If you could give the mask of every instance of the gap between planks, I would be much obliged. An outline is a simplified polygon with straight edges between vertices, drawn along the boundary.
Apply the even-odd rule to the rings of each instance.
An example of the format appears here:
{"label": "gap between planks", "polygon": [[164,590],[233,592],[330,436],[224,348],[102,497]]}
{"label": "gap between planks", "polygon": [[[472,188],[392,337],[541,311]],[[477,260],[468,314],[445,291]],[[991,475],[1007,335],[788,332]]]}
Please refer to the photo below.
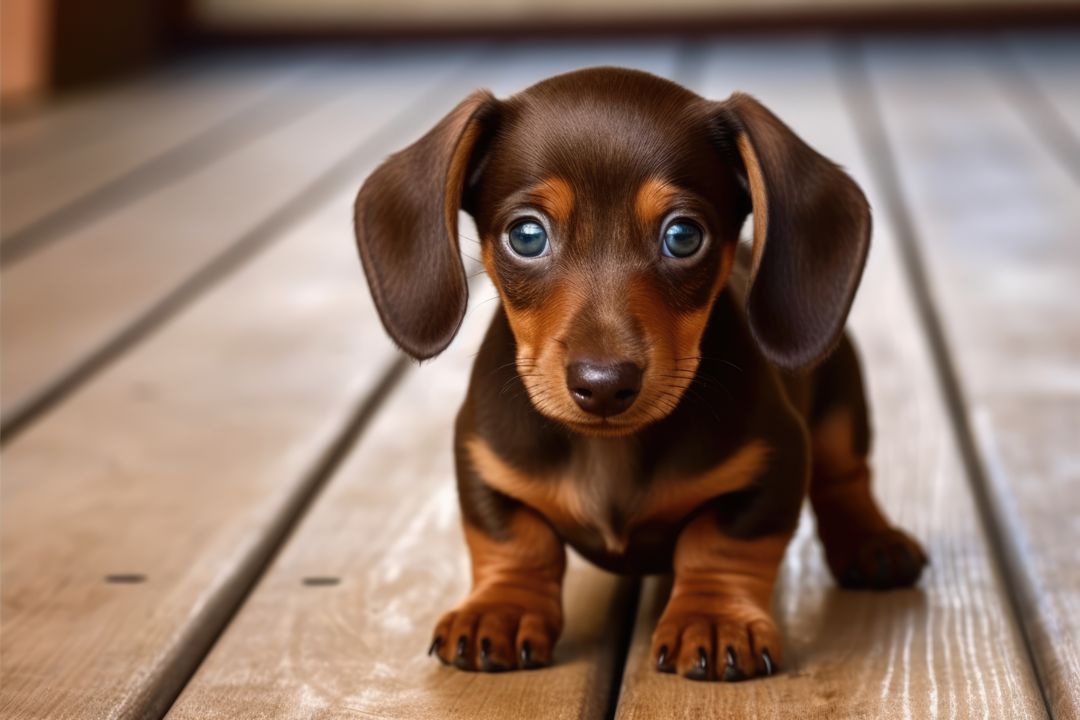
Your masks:
{"label": "gap between planks", "polygon": [[65,232],[76,226],[90,222],[117,208],[150,194],[198,170],[212,161],[238,150],[276,128],[299,119],[329,101],[329,97],[322,98],[320,102],[293,103],[291,89],[314,71],[309,69],[298,78],[286,81],[263,96],[244,105],[195,135],[172,144],[114,177],[100,182],[2,238],[0,242],[0,262],[10,267],[50,244],[62,240]]}
{"label": "gap between planks", "polygon": [[[1005,590],[1010,612],[1020,632],[1029,667],[1039,668],[1028,625],[1023,619],[1016,574],[1012,566],[1003,523],[989,494],[987,475],[968,420],[964,395],[924,267],[925,260],[918,240],[913,217],[901,186],[899,171],[881,114],[882,110],[869,74],[864,40],[835,44],[836,65],[839,69],[840,85],[851,114],[869,166],[876,180],[894,231],[903,268],[926,341],[955,440],[959,449],[969,487],[974,498],[980,523],[991,547],[991,557]],[[1033,672],[1047,717],[1053,717],[1048,693],[1041,673]]]}
{"label": "gap between planks", "polygon": [[367,162],[389,142],[397,141],[402,133],[401,126],[431,104],[449,94],[447,88],[452,87],[490,53],[488,48],[456,72],[432,95],[418,97],[346,152],[341,158],[274,211],[204,264],[194,273],[143,311],[120,331],[104,341],[82,359],[75,362],[9,412],[0,425],[0,445],[7,445],[39,417],[135,345],[149,336],[206,291],[228,277],[281,235],[284,230],[298,221],[354,176]]}

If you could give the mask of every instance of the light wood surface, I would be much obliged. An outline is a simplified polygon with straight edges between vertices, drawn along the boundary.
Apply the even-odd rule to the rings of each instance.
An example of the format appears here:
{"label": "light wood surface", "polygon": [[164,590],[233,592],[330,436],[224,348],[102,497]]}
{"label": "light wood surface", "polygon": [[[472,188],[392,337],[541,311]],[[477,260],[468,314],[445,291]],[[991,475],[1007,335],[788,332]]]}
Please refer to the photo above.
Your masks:
{"label": "light wood surface", "polygon": [[0,136],[0,173],[5,178],[39,164],[53,164],[60,158],[98,142],[113,142],[117,136],[142,132],[143,120],[172,126],[177,133],[190,125],[199,125],[210,110],[206,101],[225,100],[239,91],[258,91],[257,78],[273,79],[297,70],[295,59],[285,60],[264,54],[237,56],[213,56],[170,65],[123,82],[62,96],[31,112],[4,119]]}
{"label": "light wood surface", "polygon": [[865,190],[876,212],[872,255],[849,323],[864,360],[875,429],[874,489],[888,515],[924,542],[932,563],[916,590],[881,593],[838,590],[825,565],[808,513],[785,559],[774,607],[787,643],[785,672],[777,677],[738,684],[700,684],[656,672],[649,651],[651,634],[663,605],[665,584],[655,579],[645,584],[616,716],[620,718],[922,718],[1043,717],[1043,705],[972,498],[900,262],[890,224],[863,158],[827,46],[814,44],[724,51],[708,54],[703,92],[718,99],[739,88],[753,93],[820,151],[845,166]]}
{"label": "light wood surface", "polygon": [[[134,350],[5,448],[3,456],[3,662],[0,715],[19,718],[158,717],[164,712],[319,481],[318,470],[397,358],[376,317],[357,267],[349,220],[353,190],[384,153],[378,146],[328,204]],[[371,72],[337,87],[344,103],[307,132],[349,131],[352,143],[404,110],[462,60],[453,57],[440,69],[407,61],[385,73]],[[405,143],[422,128],[405,120],[380,136],[388,143]],[[193,227],[185,207],[158,208],[159,218]],[[223,171],[216,185],[202,186],[201,203],[212,203],[230,176]],[[339,138],[308,138],[307,146],[332,142],[343,156],[350,145]],[[110,574],[145,576],[138,584],[105,582]],[[266,165],[270,158],[253,167],[257,172],[288,171],[287,163]],[[456,97],[445,96],[442,107],[430,98],[430,112],[447,111]],[[378,112],[363,114],[364,97],[378,99]],[[172,250],[179,239],[158,239]],[[411,85],[388,92],[406,78]],[[262,180],[288,185],[275,176]],[[323,150],[325,165],[335,159]]]}
{"label": "light wood surface", "polygon": [[[463,51],[435,59],[421,54],[380,65],[378,61],[338,64],[326,67],[295,91],[294,103],[316,103],[319,108],[245,146],[170,186],[83,227],[18,264],[2,269],[2,339],[5,350],[2,372],[2,414],[5,425],[26,412],[100,352],[168,300],[171,293],[240,241],[254,242],[267,233],[263,226],[315,181],[413,103],[422,100],[472,55]],[[387,150],[382,146],[367,148],[373,158],[380,158]]]}
{"label": "light wood surface", "polygon": [[1037,132],[1048,132],[1053,135],[1059,135],[1053,148],[1058,157],[1071,171],[1075,181],[1080,182],[1080,83],[1076,80],[1080,71],[1080,33],[1073,31],[1051,36],[1021,36],[1007,38],[1006,45],[1010,53],[1021,68],[1020,83],[1032,86],[1027,94],[1020,95],[1027,101],[1033,90],[1038,96],[1034,103],[1047,107],[1033,109],[1047,116],[1033,125]]}
{"label": "light wood surface", "polygon": [[[475,295],[461,335],[447,353],[411,372],[332,479],[282,553],[170,712],[169,718],[287,718],[371,716],[385,718],[604,718],[617,670],[619,639],[629,621],[628,584],[574,557],[569,567],[564,598],[567,626],[552,669],[492,676],[449,669],[424,654],[439,616],[465,596],[470,574],[458,511],[451,453],[453,420],[464,394],[473,357],[489,321],[495,296],[486,281]],[[668,75],[675,70],[675,50],[661,45],[653,53],[619,50],[517,53],[473,77],[502,96],[551,74],[582,65],[603,63],[636,64]],[[334,586],[310,587],[303,578],[328,576],[339,580]],[[475,245],[465,240],[466,255],[475,256]]]}
{"label": "light wood surface", "polygon": [[[107,205],[110,195],[133,195],[152,183],[158,187],[191,170],[195,161],[213,161],[212,148],[222,155],[241,145],[244,136],[237,131],[242,123],[245,132],[254,135],[260,118],[286,119],[281,107],[271,101],[277,97],[284,106],[291,83],[302,81],[304,67],[262,68],[243,65],[236,68],[226,67],[195,84],[185,75],[155,94],[137,93],[139,103],[125,110],[133,115],[126,119],[122,100],[114,98],[107,111],[113,125],[96,129],[92,113],[81,124],[65,123],[61,141],[70,145],[63,153],[40,153],[16,146],[13,167],[5,167],[3,174],[4,191],[0,198],[0,239],[6,245],[41,241],[56,214],[82,208],[84,215],[94,209],[94,201]],[[51,136],[48,117],[24,122],[23,126],[36,126],[40,136]],[[129,180],[126,188],[117,185],[136,170],[140,173]],[[42,145],[36,138],[24,142],[36,149]],[[214,142],[220,134],[224,143]]]}
{"label": "light wood surface", "polygon": [[[286,520],[311,489],[317,466],[366,395],[373,391],[395,356],[359,279],[346,222],[350,197],[342,194],[222,287],[210,293],[149,342],[120,361],[3,451],[3,643],[0,715],[13,718],[157,717],[241,597]],[[144,574],[145,583],[107,584],[107,574]]]}
{"label": "light wood surface", "polygon": [[1070,301],[1080,283],[1080,210],[1076,179],[1047,149],[989,73],[980,47],[934,44],[917,53],[884,47],[871,54],[873,77],[925,269],[966,414],[977,445],[993,517],[1047,695],[1056,717],[1080,717],[1080,568],[1077,562],[1080,462],[1080,303]]}

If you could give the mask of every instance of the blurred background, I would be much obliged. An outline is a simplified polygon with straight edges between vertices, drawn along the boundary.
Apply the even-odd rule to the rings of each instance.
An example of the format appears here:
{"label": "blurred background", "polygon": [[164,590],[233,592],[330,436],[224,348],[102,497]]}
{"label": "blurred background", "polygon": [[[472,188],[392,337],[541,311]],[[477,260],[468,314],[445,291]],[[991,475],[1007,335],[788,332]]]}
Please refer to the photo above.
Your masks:
{"label": "blurred background", "polygon": [[103,0],[91,3],[74,0],[3,0],[3,99],[9,112],[57,90],[133,73],[152,63],[209,44],[237,43],[392,42],[418,38],[677,36],[729,33],[825,33],[871,31],[935,33],[994,29],[1057,28],[1077,23],[1080,7],[1075,0],[665,0],[320,0]]}

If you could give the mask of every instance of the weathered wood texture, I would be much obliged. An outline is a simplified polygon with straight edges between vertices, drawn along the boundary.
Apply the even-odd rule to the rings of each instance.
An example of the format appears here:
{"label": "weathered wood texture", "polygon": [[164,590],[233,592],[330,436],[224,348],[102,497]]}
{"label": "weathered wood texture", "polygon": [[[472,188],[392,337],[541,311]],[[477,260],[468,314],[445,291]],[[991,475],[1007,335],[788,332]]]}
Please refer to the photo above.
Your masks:
{"label": "weathered wood texture", "polygon": [[831,57],[823,45],[736,48],[708,54],[703,93],[719,98],[738,88],[755,94],[817,149],[847,167],[876,206],[874,243],[869,263],[850,322],[864,361],[875,428],[875,493],[891,518],[923,541],[933,562],[917,589],[884,593],[842,591],[836,587],[825,566],[808,513],[785,559],[774,608],[787,642],[785,672],[774,678],[738,684],[700,684],[656,672],[648,652],[651,634],[665,600],[663,582],[646,582],[618,707],[617,718],[808,718],[1043,717],[1045,711],[967,482],[924,337],[904,278],[894,235],[862,156]]}
{"label": "weathered wood texture", "polygon": [[[227,281],[206,294],[151,339],[116,362],[3,450],[3,535],[1,716],[13,718],[154,717],[163,714],[320,480],[321,468],[397,357],[379,324],[358,270],[348,217],[355,187],[386,150],[380,144],[329,202]],[[367,71],[367,80],[337,76],[345,106],[308,132],[352,129],[347,138],[376,130],[375,116],[362,114],[364,106],[379,106],[382,119],[394,117],[428,87],[419,78],[439,79],[443,70],[408,62],[403,71]],[[191,218],[195,208],[158,207],[157,222],[181,224],[189,235],[209,226],[213,217]],[[381,137],[388,143],[403,143],[419,133],[426,118],[408,115]],[[266,163],[248,167],[246,181],[286,185],[297,178],[286,174],[266,178]],[[212,205],[230,175],[206,184],[190,203]],[[452,99],[449,91],[429,96],[425,112],[447,111]],[[145,576],[137,585],[105,582],[111,573]],[[343,138],[298,138],[309,147],[333,142],[346,151]],[[154,254],[174,250],[183,238],[168,236]],[[132,292],[127,302],[139,303],[144,296]]]}
{"label": "weathered wood texture", "polygon": [[1012,80],[1030,88],[1014,88],[1014,97],[1019,97],[1024,112],[1037,114],[1030,124],[1044,141],[1049,140],[1051,150],[1072,172],[1075,181],[1080,182],[1080,80],[1080,33],[1073,31],[1059,35],[1010,37],[1006,42],[1011,61],[1018,63],[1021,72]]}
{"label": "weathered wood texture", "polygon": [[[1080,567],[1077,563],[1080,463],[1080,304],[1074,301],[1080,281],[1078,180],[1046,148],[1020,113],[1038,110],[1017,107],[988,73],[988,57],[981,47],[933,44],[913,52],[906,48],[875,47],[870,54],[872,79],[928,283],[929,299],[938,314],[960,401],[973,433],[991,510],[1024,621],[1051,708],[1057,718],[1080,718]],[[1080,47],[1072,48],[1073,67],[1080,69]]]}
{"label": "weathered wood texture", "polygon": [[[365,396],[374,391],[395,356],[354,273],[355,253],[341,224],[350,200],[343,194],[225,285],[205,297],[145,345],[125,357],[6,448],[3,457],[3,650],[0,715],[11,718],[152,717],[161,713],[245,591],[287,520],[311,489],[316,469]],[[104,576],[117,573],[146,575],[141,584],[109,584]]]}
{"label": "weathered wood texture", "polygon": [[391,61],[344,62],[326,66],[296,90],[293,102],[318,104],[318,108],[176,183],[85,226],[1,273],[3,358],[1,403],[4,426],[30,411],[59,385],[69,381],[103,352],[156,314],[171,309],[209,264],[229,258],[231,249],[257,244],[300,213],[323,197],[309,198],[306,190],[357,148],[378,155],[385,147],[370,147],[370,135],[430,93],[464,62],[461,53],[436,58],[419,53]]}
{"label": "weathered wood texture", "polygon": [[[569,569],[564,600],[568,623],[553,669],[493,676],[443,667],[424,654],[437,618],[466,595],[470,574],[462,535],[450,452],[453,420],[464,393],[473,356],[490,317],[494,295],[485,282],[453,347],[438,359],[415,370],[382,409],[170,712],[169,718],[287,718],[371,716],[385,718],[602,718],[605,714],[617,668],[619,638],[628,620],[628,584],[575,558]],[[642,65],[665,74],[673,71],[674,51],[662,48],[656,53],[572,52],[510,55],[475,79],[501,95],[564,69],[601,62]],[[304,577],[327,576],[340,580],[334,586],[306,587]],[[466,254],[475,255],[476,244],[465,242]]]}
{"label": "weathered wood texture", "polygon": [[[164,183],[192,170],[196,162],[211,162],[214,150],[221,155],[233,149],[217,139],[238,147],[242,138],[231,137],[244,125],[257,125],[261,117],[286,116],[276,100],[290,91],[289,83],[302,77],[304,68],[271,63],[269,68],[242,64],[232,67],[224,62],[215,73],[164,79],[159,88],[132,87],[96,102],[88,98],[81,113],[71,113],[82,122],[64,121],[64,113],[29,119],[14,127],[15,134],[24,136],[22,142],[4,141],[3,193],[0,197],[0,214],[5,257],[10,256],[8,244],[30,239],[27,233],[44,229],[57,212],[90,205],[97,198],[104,203],[109,190],[133,194],[151,182]],[[52,150],[51,144],[61,145],[63,151]]]}

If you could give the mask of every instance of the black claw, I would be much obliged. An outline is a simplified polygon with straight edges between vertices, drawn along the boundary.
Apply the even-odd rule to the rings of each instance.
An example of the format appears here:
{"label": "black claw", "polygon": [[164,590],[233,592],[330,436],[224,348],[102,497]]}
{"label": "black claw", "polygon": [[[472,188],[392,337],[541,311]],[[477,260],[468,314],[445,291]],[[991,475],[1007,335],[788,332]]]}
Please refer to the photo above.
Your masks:
{"label": "black claw", "polygon": [[723,675],[723,680],[729,682],[744,679],[743,675],[737,666],[737,658],[733,646],[726,647],[726,666]]}
{"label": "black claw", "polygon": [[466,656],[467,644],[467,639],[465,635],[459,637],[456,648],[456,654],[452,664],[458,668],[464,670],[475,670]]}
{"label": "black claw", "polygon": [[441,636],[436,636],[433,640],[426,655],[430,656],[437,653],[442,644],[442,640]]}
{"label": "black claw", "polygon": [[534,660],[532,656],[532,650],[530,641],[524,640],[521,647],[520,654],[520,663],[522,669],[535,669],[543,667],[543,663]]}
{"label": "black claw", "polygon": [[665,670],[668,649],[666,645],[664,645],[660,648],[657,660],[657,670],[664,672]]}
{"label": "black claw", "polygon": [[486,672],[502,672],[510,668],[501,663],[495,662],[490,658],[491,642],[488,638],[481,639],[481,647],[480,651],[481,665],[482,670]]}
{"label": "black claw", "polygon": [[765,668],[765,672],[766,676],[772,676],[775,671],[774,665],[768,649],[763,649],[762,654],[762,658]]}
{"label": "black claw", "polygon": [[698,658],[696,664],[685,673],[685,677],[692,680],[709,680],[708,655],[706,651],[703,647],[698,647]]}

